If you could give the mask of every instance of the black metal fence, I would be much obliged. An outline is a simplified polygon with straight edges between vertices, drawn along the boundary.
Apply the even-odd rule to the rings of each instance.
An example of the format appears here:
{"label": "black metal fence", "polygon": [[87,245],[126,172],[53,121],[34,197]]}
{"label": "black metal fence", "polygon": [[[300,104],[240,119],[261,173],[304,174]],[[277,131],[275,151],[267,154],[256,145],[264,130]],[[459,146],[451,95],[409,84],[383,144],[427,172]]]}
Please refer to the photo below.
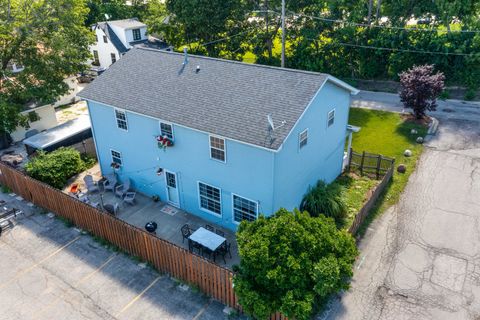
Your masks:
{"label": "black metal fence", "polygon": [[348,167],[348,171],[359,171],[361,175],[375,175],[376,179],[384,176],[394,165],[395,159],[383,156],[379,154],[368,153],[366,152],[358,153],[351,150],[349,162]]}

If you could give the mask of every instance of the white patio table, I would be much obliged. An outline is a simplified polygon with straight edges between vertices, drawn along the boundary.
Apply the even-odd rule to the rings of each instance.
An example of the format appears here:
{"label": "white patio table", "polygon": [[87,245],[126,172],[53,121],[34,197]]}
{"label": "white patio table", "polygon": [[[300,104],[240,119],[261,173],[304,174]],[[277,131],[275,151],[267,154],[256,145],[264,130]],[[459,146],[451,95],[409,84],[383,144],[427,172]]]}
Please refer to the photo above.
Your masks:
{"label": "white patio table", "polygon": [[205,247],[213,251],[215,251],[221,244],[227,240],[225,238],[202,227],[200,227],[200,228],[190,235],[189,239],[195,242],[200,244]]}

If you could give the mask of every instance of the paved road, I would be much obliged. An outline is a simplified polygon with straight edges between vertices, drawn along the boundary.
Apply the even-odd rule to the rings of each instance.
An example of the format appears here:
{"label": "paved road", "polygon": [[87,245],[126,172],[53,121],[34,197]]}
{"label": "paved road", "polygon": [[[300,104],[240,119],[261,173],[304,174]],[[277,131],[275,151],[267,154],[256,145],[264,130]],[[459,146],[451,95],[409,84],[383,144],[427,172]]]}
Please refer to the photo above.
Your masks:
{"label": "paved road", "polygon": [[[467,104],[446,101],[434,115],[440,120],[439,132],[428,144],[416,171],[412,176],[399,203],[371,225],[360,245],[361,254],[357,263],[351,289],[338,300],[333,302],[329,311],[319,318],[334,319],[403,319],[480,319],[480,109],[476,103]],[[378,97],[380,108],[396,111],[400,109],[393,94],[362,93],[354,105],[373,107],[378,104],[372,102]],[[446,112],[441,109],[453,109]]]}
{"label": "paved road", "polygon": [[152,319],[199,320],[234,319],[223,312],[224,306],[197,291],[156,272],[148,267],[121,253],[110,250],[77,229],[67,227],[58,220],[39,213],[37,209],[29,207],[24,201],[19,201],[0,192],[0,200],[7,200],[12,206],[20,207],[27,213],[27,217],[22,217],[14,228],[0,236],[0,320],[111,320],[134,319],[145,320]]}

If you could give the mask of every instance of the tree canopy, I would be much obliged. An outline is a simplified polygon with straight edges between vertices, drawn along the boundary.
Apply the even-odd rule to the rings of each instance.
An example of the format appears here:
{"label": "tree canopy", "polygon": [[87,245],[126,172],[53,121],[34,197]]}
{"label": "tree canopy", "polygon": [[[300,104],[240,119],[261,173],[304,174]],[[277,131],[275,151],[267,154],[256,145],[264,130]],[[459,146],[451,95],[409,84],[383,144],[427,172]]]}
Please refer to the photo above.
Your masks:
{"label": "tree canopy", "polygon": [[[52,103],[59,97],[68,92],[69,88],[64,81],[66,77],[73,75],[85,69],[85,64],[90,55],[88,46],[93,42],[93,36],[83,24],[88,10],[84,0],[0,0],[0,120],[0,135],[11,132],[19,125],[27,125],[28,119],[19,113],[26,103],[41,104]],[[16,73],[12,72],[11,64],[23,67],[23,71]]]}
{"label": "tree canopy", "polygon": [[282,208],[273,217],[267,218],[260,216],[255,222],[241,222],[237,234],[237,239],[241,261],[234,279],[235,291],[239,298],[239,302],[245,312],[259,319],[266,319],[271,314],[278,311],[292,319],[309,319],[314,309],[315,304],[337,291],[348,288],[348,281],[352,274],[352,265],[357,255],[357,251],[354,240],[346,231],[337,229],[333,220],[322,215],[316,218],[311,217],[307,212],[301,212],[297,210],[290,212]]}

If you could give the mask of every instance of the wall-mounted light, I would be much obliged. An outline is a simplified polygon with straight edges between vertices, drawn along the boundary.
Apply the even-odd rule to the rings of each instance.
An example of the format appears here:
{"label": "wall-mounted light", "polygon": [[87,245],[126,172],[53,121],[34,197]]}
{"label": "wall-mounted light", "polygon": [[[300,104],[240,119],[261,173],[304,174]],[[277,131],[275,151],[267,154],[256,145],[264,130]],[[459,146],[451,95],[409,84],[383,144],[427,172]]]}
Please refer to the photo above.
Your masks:
{"label": "wall-mounted light", "polygon": [[163,168],[158,168],[156,172],[156,173],[159,177],[163,172]]}

